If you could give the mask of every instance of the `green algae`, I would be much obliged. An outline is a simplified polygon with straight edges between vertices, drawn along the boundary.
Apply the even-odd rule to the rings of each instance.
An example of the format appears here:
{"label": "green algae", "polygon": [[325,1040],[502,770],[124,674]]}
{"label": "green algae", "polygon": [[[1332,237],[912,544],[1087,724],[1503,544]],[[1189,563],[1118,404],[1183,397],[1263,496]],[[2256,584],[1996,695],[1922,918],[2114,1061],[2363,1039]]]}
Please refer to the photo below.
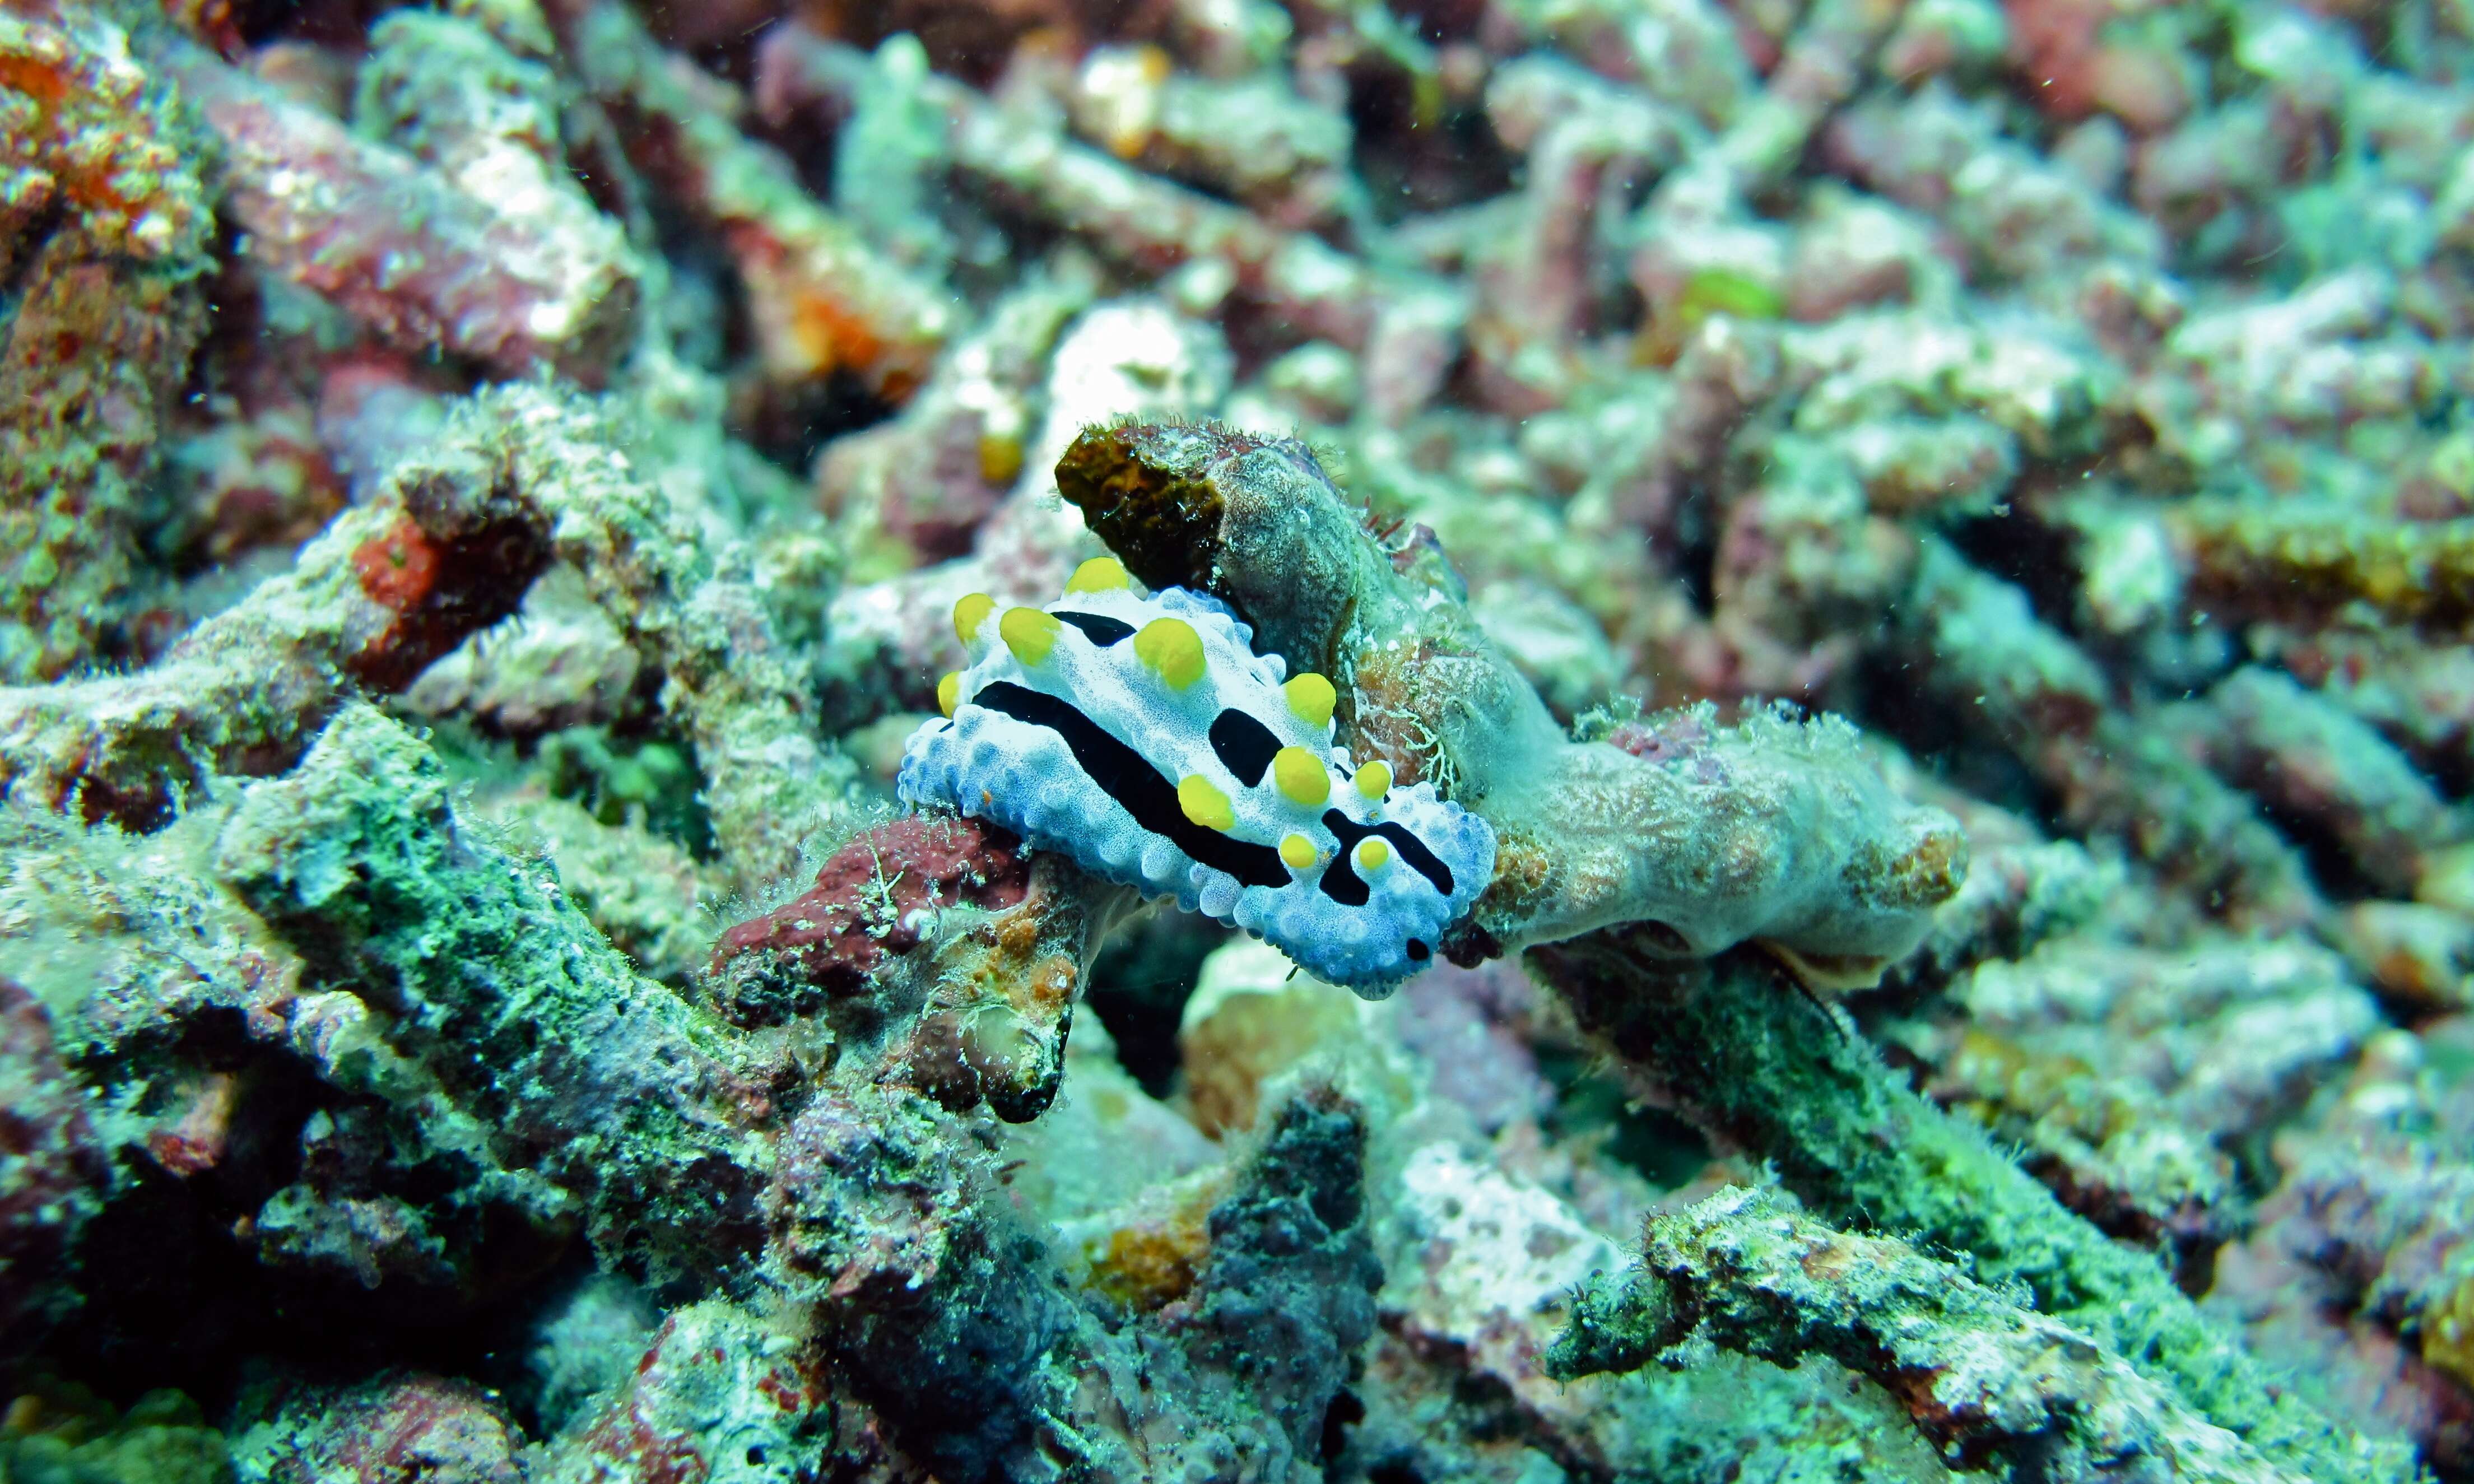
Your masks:
{"label": "green algae", "polygon": [[[766,1152],[724,1114],[738,1083],[723,1028],[636,971],[588,922],[546,865],[518,861],[474,836],[455,817],[444,766],[417,738],[369,707],[345,710],[292,776],[253,786],[222,830],[217,870],[248,905],[325,972],[359,986],[393,1052],[419,1066],[487,1130],[486,1146],[539,1222],[580,1221],[609,1261],[660,1274],[714,1271],[737,1260],[727,1233],[747,1230]],[[568,1131],[546,1147],[538,1130]]]}
{"label": "green algae", "polygon": [[550,734],[540,743],[539,760],[552,796],[577,801],[601,824],[614,826],[633,821],[701,856],[713,850],[712,822],[699,795],[699,776],[689,749],[660,739],[617,739],[604,727],[580,727]]}
{"label": "green algae", "polygon": [[1783,317],[1787,308],[1784,296],[1770,285],[1749,275],[1722,268],[1703,268],[1691,274],[1674,304],[1674,313],[1686,327],[1695,326],[1714,315],[1724,314],[1745,319],[1773,320]]}
{"label": "green algae", "polygon": [[1760,1153],[1782,1182],[1825,1222],[1909,1233],[1916,1242],[1964,1256],[1977,1281],[2025,1290],[2038,1310],[2082,1330],[2205,1417],[2292,1470],[2324,1483],[2410,1480],[2415,1470],[2403,1448],[2368,1444],[2299,1402],[2232,1334],[2201,1314],[2156,1257],[2107,1237],[2072,1212],[1975,1129],[1918,1095],[1831,1017],[1745,953],[1708,962],[1675,963],[1645,955],[1630,934],[1617,933],[1530,950],[1530,962],[1560,991],[1584,1028],[1637,1075],[1664,1089],[1707,1131]]}
{"label": "green algae", "polygon": [[195,1403],[180,1392],[160,1390],[144,1395],[122,1410],[76,1383],[46,1381],[19,1395],[0,1421],[0,1480],[8,1484],[230,1484],[235,1475],[223,1435],[207,1424]]}

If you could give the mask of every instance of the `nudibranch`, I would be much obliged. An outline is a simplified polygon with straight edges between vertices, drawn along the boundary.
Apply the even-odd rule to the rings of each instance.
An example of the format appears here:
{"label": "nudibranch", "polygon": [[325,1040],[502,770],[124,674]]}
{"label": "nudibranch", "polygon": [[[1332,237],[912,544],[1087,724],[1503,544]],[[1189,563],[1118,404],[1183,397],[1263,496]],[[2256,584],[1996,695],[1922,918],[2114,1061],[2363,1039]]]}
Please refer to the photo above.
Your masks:
{"label": "nudibranch", "polygon": [[1061,851],[1089,871],[1262,936],[1311,974],[1377,999],[1430,961],[1445,926],[1468,910],[1492,874],[1496,842],[1488,823],[1421,784],[1395,787],[1389,766],[1333,748],[1335,691],[1328,679],[1251,651],[1251,630],[1215,598],[1175,587],[1142,596],[1116,560],[1097,557],[1079,568],[1055,604],[1002,609],[984,594],[961,598],[953,619],[972,663],[939,683],[942,718],[926,723],[908,741],[897,790],[910,803],[938,803],[1007,827],[1036,847]]}

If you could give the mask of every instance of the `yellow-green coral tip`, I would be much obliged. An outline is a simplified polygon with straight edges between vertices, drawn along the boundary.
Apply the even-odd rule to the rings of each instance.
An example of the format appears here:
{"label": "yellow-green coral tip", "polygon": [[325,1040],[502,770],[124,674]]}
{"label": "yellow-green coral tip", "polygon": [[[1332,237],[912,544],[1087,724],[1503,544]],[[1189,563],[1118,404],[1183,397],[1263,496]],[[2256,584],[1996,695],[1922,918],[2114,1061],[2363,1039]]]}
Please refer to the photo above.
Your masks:
{"label": "yellow-green coral tip", "polygon": [[1305,671],[1289,678],[1282,688],[1292,714],[1319,728],[1331,722],[1337,693],[1330,682],[1319,673]]}
{"label": "yellow-green coral tip", "polygon": [[941,713],[949,718],[954,716],[959,697],[960,671],[953,671],[941,676],[937,686],[937,698]]}
{"label": "yellow-green coral tip", "polygon": [[1391,854],[1390,847],[1382,839],[1370,837],[1361,840],[1355,852],[1355,863],[1360,872],[1370,872],[1380,869],[1388,864]]}
{"label": "yellow-green coral tip", "polygon": [[1319,859],[1320,852],[1311,840],[1302,834],[1291,833],[1282,838],[1278,847],[1279,854],[1286,864],[1297,870],[1304,870],[1312,867]]}
{"label": "yellow-green coral tip", "polygon": [[1159,675],[1165,684],[1175,690],[1184,690],[1201,677],[1206,668],[1201,638],[1191,624],[1172,617],[1150,621],[1133,639],[1136,658]]}
{"label": "yellow-green coral tip", "polygon": [[1194,824],[1225,833],[1234,827],[1235,817],[1229,797],[1201,774],[1191,774],[1180,780],[1177,789],[1178,803],[1186,818]]}
{"label": "yellow-green coral tip", "polygon": [[1104,556],[1092,558],[1079,564],[1069,579],[1064,590],[1067,594],[1089,593],[1122,590],[1129,586],[1130,580],[1128,572],[1116,558]]}
{"label": "yellow-green coral tip", "polygon": [[1036,665],[1045,661],[1055,647],[1061,626],[1060,620],[1041,610],[1025,607],[1007,609],[999,621],[1000,637],[1017,660],[1026,665]]}
{"label": "yellow-green coral tip", "polygon": [[1280,748],[1274,755],[1272,771],[1276,785],[1283,796],[1299,805],[1311,806],[1322,804],[1329,795],[1329,776],[1325,764],[1310,749],[1298,746]]}
{"label": "yellow-green coral tip", "polygon": [[985,593],[972,593],[958,600],[953,611],[954,627],[958,638],[966,645],[974,641],[986,619],[996,606],[994,598]]}
{"label": "yellow-green coral tip", "polygon": [[1354,785],[1361,795],[1370,800],[1380,800],[1386,796],[1392,786],[1393,774],[1389,766],[1379,759],[1363,765],[1354,774]]}

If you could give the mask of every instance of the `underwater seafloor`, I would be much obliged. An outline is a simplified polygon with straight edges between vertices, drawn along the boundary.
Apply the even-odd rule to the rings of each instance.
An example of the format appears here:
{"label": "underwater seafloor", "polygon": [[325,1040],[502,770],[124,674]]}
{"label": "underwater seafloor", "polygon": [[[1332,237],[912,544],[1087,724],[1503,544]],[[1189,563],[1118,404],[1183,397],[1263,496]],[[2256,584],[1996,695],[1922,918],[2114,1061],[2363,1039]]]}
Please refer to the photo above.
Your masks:
{"label": "underwater seafloor", "polygon": [[[2474,1480],[2474,11],[2464,0],[10,0],[0,19],[0,1470],[7,1484],[658,1484],[1032,1481]],[[906,741],[954,699],[958,598],[1037,609],[1111,556],[1138,586],[1217,598],[1290,669],[1330,675],[1340,746],[1487,822],[1486,887],[1387,999],[1296,975],[1277,948],[1104,880],[1105,853],[895,799]],[[1073,783],[992,746],[982,763],[1030,807]],[[1004,642],[1032,666],[1059,628],[1034,613]],[[1170,709],[1143,743],[1194,748]]]}

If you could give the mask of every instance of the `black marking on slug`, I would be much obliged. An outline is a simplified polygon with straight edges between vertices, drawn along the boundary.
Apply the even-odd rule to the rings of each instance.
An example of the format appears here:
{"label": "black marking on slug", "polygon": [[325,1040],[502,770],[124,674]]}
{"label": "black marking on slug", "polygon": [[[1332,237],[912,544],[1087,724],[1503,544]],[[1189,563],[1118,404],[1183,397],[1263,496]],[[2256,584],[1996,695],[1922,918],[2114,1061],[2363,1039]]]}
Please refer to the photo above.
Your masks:
{"label": "black marking on slug", "polygon": [[1208,729],[1208,740],[1223,765],[1248,789],[1258,786],[1281,745],[1276,736],[1253,716],[1233,708],[1221,711]]}
{"label": "black marking on slug", "polygon": [[1413,938],[1407,941],[1406,948],[1407,956],[1414,961],[1423,962],[1431,956],[1431,948],[1421,940]]}
{"label": "black marking on slug", "polygon": [[1079,766],[1104,792],[1116,800],[1142,828],[1168,839],[1192,860],[1225,872],[1243,885],[1277,888],[1288,885],[1292,876],[1274,848],[1240,840],[1187,820],[1177,801],[1176,784],[1162,776],[1142,755],[1063,699],[1007,681],[992,681],[974,693],[972,703],[1058,734]]}
{"label": "black marking on slug", "polygon": [[1078,628],[1097,646],[1108,647],[1131,636],[1135,631],[1131,624],[1102,615],[1056,609],[1052,616]]}
{"label": "black marking on slug", "polygon": [[1391,820],[1369,826],[1359,825],[1338,809],[1331,809],[1321,817],[1339,841],[1338,853],[1322,877],[1321,890],[1344,906],[1363,906],[1370,899],[1370,887],[1354,871],[1353,855],[1356,842],[1370,836],[1381,836],[1397,850],[1403,862],[1425,876],[1445,898],[1453,891],[1453,876],[1448,866],[1405,827]]}

